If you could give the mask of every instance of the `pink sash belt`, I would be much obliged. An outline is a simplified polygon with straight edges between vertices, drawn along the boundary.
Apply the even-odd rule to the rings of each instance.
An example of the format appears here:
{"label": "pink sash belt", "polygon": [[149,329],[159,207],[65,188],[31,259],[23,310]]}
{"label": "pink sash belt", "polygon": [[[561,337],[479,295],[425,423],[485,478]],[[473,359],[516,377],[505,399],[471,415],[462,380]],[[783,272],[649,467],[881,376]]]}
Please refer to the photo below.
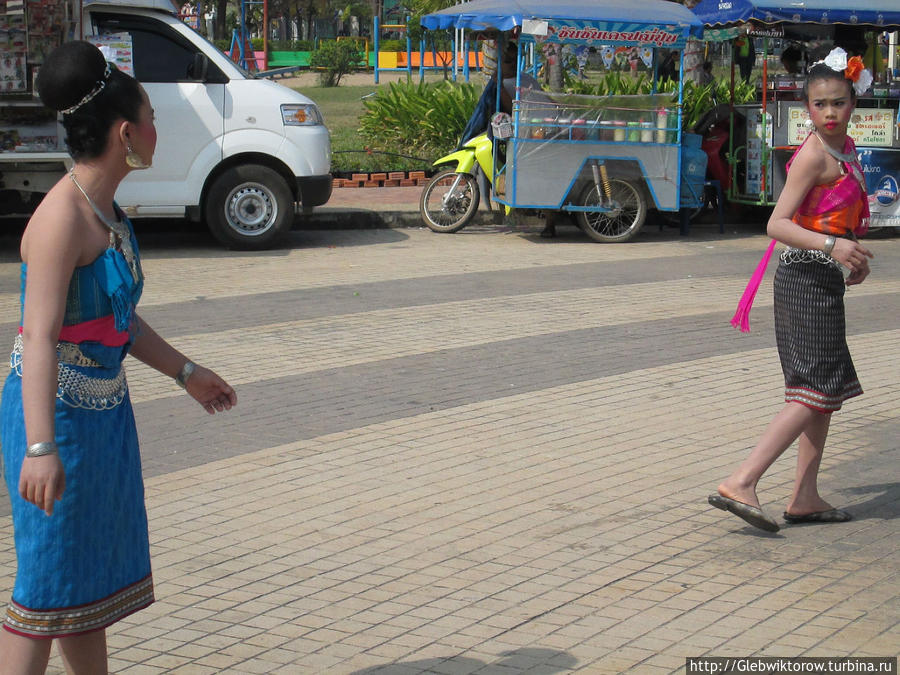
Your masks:
{"label": "pink sash belt", "polygon": [[[106,346],[121,346],[127,343],[130,337],[128,331],[117,331],[115,327],[115,318],[112,314],[100,318],[72,325],[62,327],[58,338],[60,342],[69,342],[78,344],[84,342],[97,342]],[[20,325],[18,333],[22,333],[23,329]]]}

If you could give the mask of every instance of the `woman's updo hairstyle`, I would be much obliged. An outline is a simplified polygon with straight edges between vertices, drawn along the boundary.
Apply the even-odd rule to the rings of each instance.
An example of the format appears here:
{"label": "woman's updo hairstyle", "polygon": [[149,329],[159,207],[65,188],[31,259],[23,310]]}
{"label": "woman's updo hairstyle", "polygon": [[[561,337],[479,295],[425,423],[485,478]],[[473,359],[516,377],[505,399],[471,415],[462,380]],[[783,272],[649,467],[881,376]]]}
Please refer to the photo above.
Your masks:
{"label": "woman's updo hairstyle", "polygon": [[831,79],[845,82],[849,88],[851,101],[855,102],[857,97],[852,81],[847,78],[842,70],[834,70],[830,66],[823,62],[817,62],[810,67],[807,72],[806,80],[803,87],[803,100],[809,102],[808,88],[810,83],[817,80],[827,80]]}
{"label": "woman's updo hairstyle", "polygon": [[[66,133],[65,140],[73,160],[92,159],[102,155],[106,148],[109,130],[115,122],[124,119],[137,124],[143,99],[140,86],[134,78],[108,65],[100,50],[89,42],[74,41],[63,44],[51,52],[39,71],[36,84],[41,101],[47,107],[63,113],[63,123]],[[99,89],[95,95],[84,101],[93,92]]]}

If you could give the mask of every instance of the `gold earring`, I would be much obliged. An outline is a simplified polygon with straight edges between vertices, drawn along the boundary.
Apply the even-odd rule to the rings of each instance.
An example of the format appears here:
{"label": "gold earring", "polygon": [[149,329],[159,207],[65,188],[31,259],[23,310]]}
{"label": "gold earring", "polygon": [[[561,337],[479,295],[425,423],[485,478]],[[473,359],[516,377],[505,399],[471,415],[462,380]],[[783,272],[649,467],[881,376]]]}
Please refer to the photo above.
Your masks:
{"label": "gold earring", "polygon": [[145,162],[137,152],[135,152],[131,144],[127,142],[125,159],[126,163],[130,168],[137,169],[148,169],[151,165]]}

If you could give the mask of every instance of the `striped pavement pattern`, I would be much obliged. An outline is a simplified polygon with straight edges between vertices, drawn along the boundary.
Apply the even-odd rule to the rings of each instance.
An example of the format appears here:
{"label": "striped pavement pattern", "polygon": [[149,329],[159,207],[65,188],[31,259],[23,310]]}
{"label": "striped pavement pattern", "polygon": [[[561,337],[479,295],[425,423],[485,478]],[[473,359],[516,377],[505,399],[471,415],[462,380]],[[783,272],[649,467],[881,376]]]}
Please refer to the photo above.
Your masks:
{"label": "striped pavement pattern", "polygon": [[[836,414],[819,481],[824,496],[855,514],[854,522],[826,527],[786,526],[776,535],[763,534],[706,505],[706,496],[746,453],[781,404],[783,385],[774,346],[771,292],[772,265],[757,298],[750,335],[732,330],[727,321],[767,241],[751,230],[688,238],[649,229],[633,244],[599,246],[572,232],[548,242],[529,232],[479,226],[449,237],[415,229],[294,232],[288,248],[255,254],[223,251],[201,243],[144,242],[147,283],[141,312],[147,321],[193,359],[217,370],[238,388],[240,406],[226,416],[208,417],[168,380],[129,358],[128,376],[142,440],[157,603],[108,630],[112,673],[141,673],[662,673],[682,672],[688,656],[896,656],[899,642],[897,527],[900,487],[896,481],[900,242],[890,236],[873,240],[873,275],[847,294],[849,343],[865,393]],[[11,240],[0,262],[0,323],[11,344],[18,313],[18,264]],[[760,497],[767,512],[778,517],[792,487],[794,454],[790,449],[762,480]],[[0,597],[9,597],[16,566],[6,497],[0,504]],[[63,672],[55,655],[49,673]]]}

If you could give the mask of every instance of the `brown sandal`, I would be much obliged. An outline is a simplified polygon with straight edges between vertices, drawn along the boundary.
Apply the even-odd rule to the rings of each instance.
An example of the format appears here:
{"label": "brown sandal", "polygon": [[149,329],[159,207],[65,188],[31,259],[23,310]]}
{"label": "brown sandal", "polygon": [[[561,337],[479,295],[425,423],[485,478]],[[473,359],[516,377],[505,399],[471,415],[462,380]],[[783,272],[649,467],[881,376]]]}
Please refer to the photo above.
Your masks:
{"label": "brown sandal", "polygon": [[775,520],[766,515],[760,508],[722,496],[718,494],[713,494],[708,497],[709,504],[719,509],[730,512],[739,517],[751,525],[759,529],[769,532],[777,532],[781,529]]}
{"label": "brown sandal", "polygon": [[784,511],[783,516],[784,520],[791,524],[808,523],[840,523],[849,521],[853,519],[852,515],[848,511],[833,508],[828,510],[801,515],[794,515]]}

